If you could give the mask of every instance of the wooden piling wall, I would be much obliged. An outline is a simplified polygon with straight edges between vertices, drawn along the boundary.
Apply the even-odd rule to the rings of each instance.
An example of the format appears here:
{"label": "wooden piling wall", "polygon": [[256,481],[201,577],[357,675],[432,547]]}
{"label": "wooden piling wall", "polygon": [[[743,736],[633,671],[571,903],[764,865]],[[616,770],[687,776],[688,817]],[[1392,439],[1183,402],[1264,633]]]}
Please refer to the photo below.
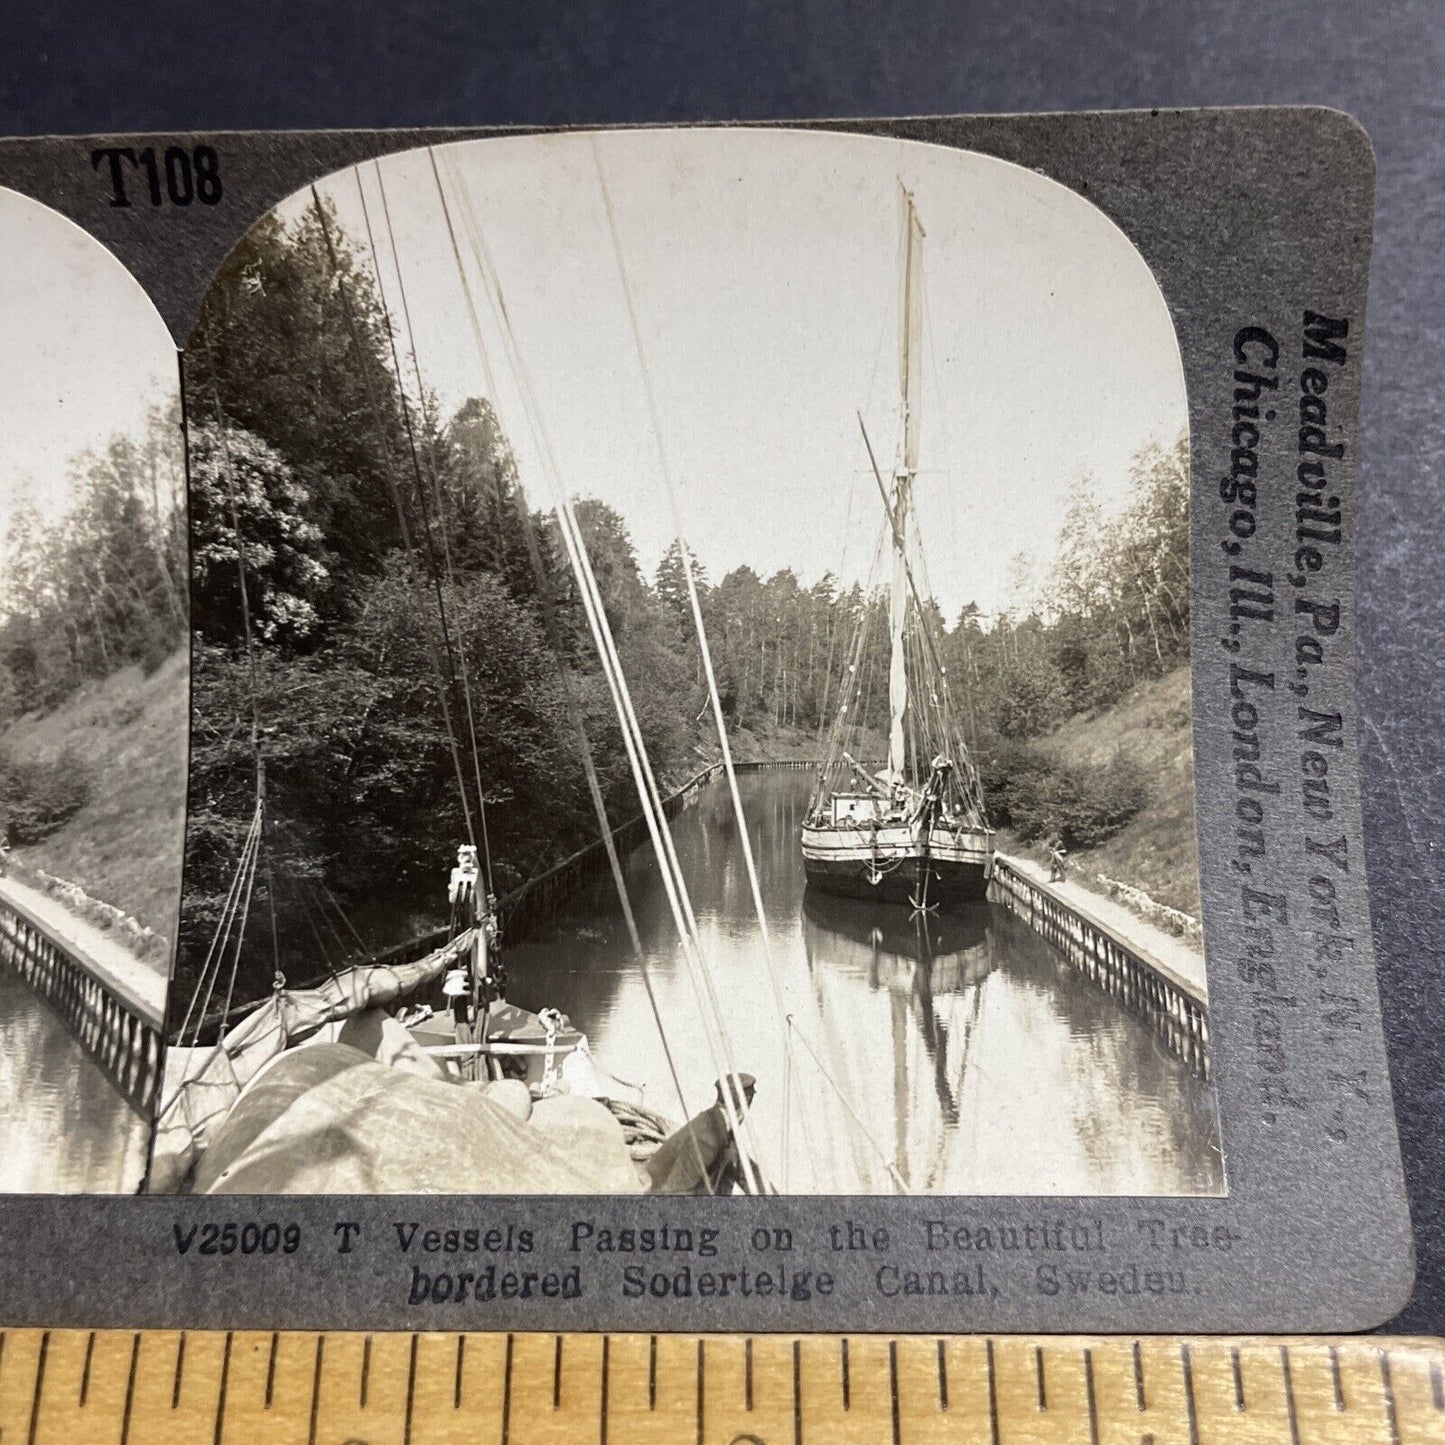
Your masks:
{"label": "wooden piling wall", "polygon": [[1061,897],[1057,892],[1012,866],[1005,858],[996,858],[990,896],[1029,925],[1090,982],[1149,1024],[1168,1050],[1200,1077],[1208,1080],[1211,1072],[1207,999],[1197,986],[1101,921]]}
{"label": "wooden piling wall", "polygon": [[152,1114],[159,1085],[163,1018],[149,1003],[124,986],[74,944],[63,939],[18,902],[0,898],[0,966],[9,967],[41,995],[64,1022],[84,1049],[98,1062],[117,1089],[137,1111],[147,1118]]}

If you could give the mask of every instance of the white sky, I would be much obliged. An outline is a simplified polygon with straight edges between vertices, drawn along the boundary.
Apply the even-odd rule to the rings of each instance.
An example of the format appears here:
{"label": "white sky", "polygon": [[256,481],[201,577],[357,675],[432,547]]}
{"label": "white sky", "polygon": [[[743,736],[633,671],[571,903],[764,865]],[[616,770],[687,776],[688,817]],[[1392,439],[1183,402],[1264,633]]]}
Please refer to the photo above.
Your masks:
{"label": "white sky", "polygon": [[178,389],[176,350],[166,325],[137,281],[107,249],[62,215],[16,192],[0,187],[0,541],[18,497],[26,494],[48,520],[65,512],[70,500],[70,463],[80,452],[103,447],[116,432],[142,436],[148,408],[172,400]]}
{"label": "white sky", "polygon": [[[909,142],[772,130],[693,130],[604,133],[594,139],[612,198],[687,538],[714,580],[742,562],[764,574],[791,565],[808,584],[831,568],[849,581],[865,576],[883,517],[854,414],[861,408],[885,470],[893,459],[897,428],[898,181],[913,190],[923,227],[926,319],[919,511],[933,589],[950,621],[968,599],[993,612],[1005,604],[1014,555],[1028,551],[1046,565],[1071,488],[1092,475],[1106,506],[1122,493],[1131,454],[1151,440],[1173,441],[1187,421],[1181,360],[1165,302],[1141,256],[1110,220],[1081,197],[1043,176],[992,158]],[[438,150],[455,222],[461,227],[460,180],[493,258],[524,363],[566,490],[605,499],[623,513],[649,575],[674,535],[589,135],[579,134],[463,142]],[[380,162],[424,378],[449,410],[486,388],[429,160],[420,150]],[[500,395],[495,399],[534,506],[550,500],[497,322],[481,291],[466,233],[460,234]],[[361,173],[393,319],[402,315],[375,167]],[[353,241],[366,242],[356,171],[322,181]],[[284,206],[292,217],[310,200],[305,193]]]}

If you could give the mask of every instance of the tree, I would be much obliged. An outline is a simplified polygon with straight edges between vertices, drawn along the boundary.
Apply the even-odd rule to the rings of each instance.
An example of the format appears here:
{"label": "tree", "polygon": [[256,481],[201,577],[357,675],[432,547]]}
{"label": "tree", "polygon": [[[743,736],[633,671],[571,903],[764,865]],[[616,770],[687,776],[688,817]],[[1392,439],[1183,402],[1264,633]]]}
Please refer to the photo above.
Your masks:
{"label": "tree", "polygon": [[341,230],[333,207],[325,200],[288,224],[272,213],[246,233],[224,262],[205,299],[186,356],[186,383],[194,424],[240,428],[261,439],[283,457],[312,500],[311,521],[323,530],[336,554],[338,586],[327,600],[330,611],[345,612],[352,588],[380,569],[384,554],[400,540],[393,489],[413,490],[402,390],[392,370],[386,314],[369,265]]}
{"label": "tree", "polygon": [[321,627],[321,604],[332,583],[332,555],[314,515],[314,498],[283,457],[260,438],[244,430],[203,424],[191,430],[191,477],[192,589],[197,631],[207,641],[237,647],[245,644],[240,575],[245,571],[247,604],[254,642],[301,648],[315,639]]}

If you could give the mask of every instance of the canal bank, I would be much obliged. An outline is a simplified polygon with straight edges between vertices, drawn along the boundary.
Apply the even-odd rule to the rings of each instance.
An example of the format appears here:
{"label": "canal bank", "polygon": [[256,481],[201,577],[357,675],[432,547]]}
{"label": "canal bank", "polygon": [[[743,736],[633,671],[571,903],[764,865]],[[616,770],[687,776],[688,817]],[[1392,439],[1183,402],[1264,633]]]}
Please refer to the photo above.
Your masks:
{"label": "canal bank", "polygon": [[164,966],[137,958],[99,929],[75,916],[50,895],[12,876],[0,879],[0,1142],[0,1191],[133,1193],[143,1180],[149,1136],[149,1120],[159,1079],[160,1043],[167,982]]}
{"label": "canal bank", "polygon": [[1050,880],[1046,869],[1027,859],[1000,854],[997,858],[990,896],[1021,918],[1091,982],[1151,1025],[1169,1050],[1207,1080],[1210,1075],[1208,994],[1203,955],[1180,937],[1167,933],[1118,903],[1068,879]]}

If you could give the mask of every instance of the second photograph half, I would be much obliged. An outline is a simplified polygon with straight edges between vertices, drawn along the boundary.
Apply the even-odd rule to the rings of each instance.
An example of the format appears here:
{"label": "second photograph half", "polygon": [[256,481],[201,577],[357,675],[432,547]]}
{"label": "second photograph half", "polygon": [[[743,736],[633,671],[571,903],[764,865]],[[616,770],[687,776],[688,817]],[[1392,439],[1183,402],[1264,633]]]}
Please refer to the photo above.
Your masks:
{"label": "second photograph half", "polygon": [[825,131],[706,128],[487,138],[401,152],[318,179],[255,224],[216,275],[184,353],[191,572],[192,736],[182,909],[151,1193],[1172,1196],[1226,1193],[1200,918],[1190,697],[1190,464],[1184,373],[1168,302],[1134,243],[1091,201],[1040,174],[973,151]]}

